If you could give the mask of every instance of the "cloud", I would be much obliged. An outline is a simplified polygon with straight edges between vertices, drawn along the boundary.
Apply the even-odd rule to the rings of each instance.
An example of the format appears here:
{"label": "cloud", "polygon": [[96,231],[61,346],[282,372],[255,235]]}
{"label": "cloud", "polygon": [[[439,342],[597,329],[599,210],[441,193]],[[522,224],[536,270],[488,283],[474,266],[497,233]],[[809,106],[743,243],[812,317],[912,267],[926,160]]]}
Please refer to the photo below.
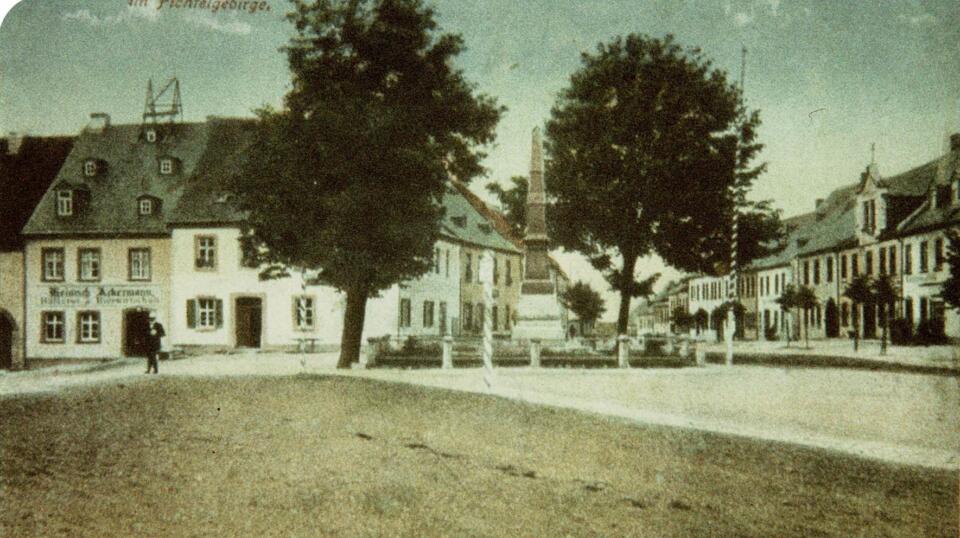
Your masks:
{"label": "cloud", "polygon": [[158,10],[145,7],[138,7],[129,6],[124,10],[113,15],[101,16],[94,15],[87,9],[79,9],[78,11],[62,13],[61,18],[66,21],[77,22],[92,26],[101,26],[105,25],[109,26],[140,21],[147,22],[155,22],[160,18],[160,14]]}
{"label": "cloud", "polygon": [[183,17],[185,21],[197,27],[227,34],[242,35],[250,34],[252,30],[252,26],[248,23],[235,20],[225,21],[220,20],[220,16],[216,16],[206,11],[188,11]]}

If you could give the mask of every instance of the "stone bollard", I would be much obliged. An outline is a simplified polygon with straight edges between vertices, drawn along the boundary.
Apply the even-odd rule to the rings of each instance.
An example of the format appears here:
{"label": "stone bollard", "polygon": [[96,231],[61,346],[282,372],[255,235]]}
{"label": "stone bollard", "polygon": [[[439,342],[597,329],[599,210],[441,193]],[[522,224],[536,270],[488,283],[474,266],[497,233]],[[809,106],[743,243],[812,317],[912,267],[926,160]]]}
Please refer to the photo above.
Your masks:
{"label": "stone bollard", "polygon": [[541,339],[531,339],[530,344],[530,366],[533,368],[539,368],[541,365]]}
{"label": "stone bollard", "polygon": [[672,355],[674,352],[674,344],[672,336],[667,336],[664,348],[664,353],[667,355]]}
{"label": "stone bollard", "polygon": [[444,336],[442,343],[442,369],[453,369],[453,336]]}
{"label": "stone bollard", "polygon": [[706,364],[706,353],[704,349],[699,345],[695,345],[694,348],[695,357],[696,361],[696,365],[699,367],[704,367]]}
{"label": "stone bollard", "polygon": [[627,335],[620,335],[618,338],[618,366],[621,368],[629,368],[629,360],[630,340]]}
{"label": "stone bollard", "polygon": [[686,359],[689,355],[689,345],[688,341],[684,339],[680,342],[679,353],[679,357]]}

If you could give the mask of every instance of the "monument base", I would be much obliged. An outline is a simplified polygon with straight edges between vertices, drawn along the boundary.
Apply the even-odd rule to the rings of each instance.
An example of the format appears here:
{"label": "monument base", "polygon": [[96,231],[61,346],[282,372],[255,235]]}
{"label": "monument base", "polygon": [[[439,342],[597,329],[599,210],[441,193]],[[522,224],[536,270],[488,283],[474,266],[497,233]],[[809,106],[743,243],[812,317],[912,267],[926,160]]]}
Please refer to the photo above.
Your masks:
{"label": "monument base", "polygon": [[552,294],[521,294],[518,305],[517,312],[518,318],[511,335],[513,340],[524,340],[539,339],[545,341],[564,341],[566,336],[561,306],[556,295]]}

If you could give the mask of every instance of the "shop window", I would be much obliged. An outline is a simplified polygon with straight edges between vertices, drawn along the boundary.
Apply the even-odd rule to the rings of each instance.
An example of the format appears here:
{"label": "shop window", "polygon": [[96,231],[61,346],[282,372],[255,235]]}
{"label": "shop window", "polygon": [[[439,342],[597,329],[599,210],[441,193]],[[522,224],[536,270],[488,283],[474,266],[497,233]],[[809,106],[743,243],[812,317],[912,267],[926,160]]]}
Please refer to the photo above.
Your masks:
{"label": "shop window", "polygon": [[128,250],[128,262],[129,266],[128,271],[129,280],[134,281],[149,281],[151,278],[151,253],[149,248],[134,248]]}
{"label": "shop window", "polygon": [[213,236],[196,236],[195,241],[195,268],[199,269],[212,270],[216,269],[217,263],[217,249],[216,238]]}
{"label": "shop window", "polygon": [[95,311],[82,311],[78,313],[78,343],[99,343],[101,331],[100,320],[100,313]]}
{"label": "shop window", "polygon": [[65,313],[61,311],[48,311],[41,314],[42,327],[41,340],[44,343],[63,343],[65,340]]}
{"label": "shop window", "polygon": [[56,207],[57,215],[62,217],[74,215],[74,192],[71,190],[59,190],[56,194]]}
{"label": "shop window", "polygon": [[42,261],[43,281],[52,282],[64,281],[64,250],[61,248],[47,248],[42,250]]}
{"label": "shop window", "polygon": [[101,254],[100,249],[79,249],[78,254],[78,280],[83,281],[98,281],[101,277]]}
{"label": "shop window", "polygon": [[300,296],[294,298],[293,302],[294,316],[294,321],[295,327],[299,330],[310,330],[315,328],[315,302],[312,296]]}

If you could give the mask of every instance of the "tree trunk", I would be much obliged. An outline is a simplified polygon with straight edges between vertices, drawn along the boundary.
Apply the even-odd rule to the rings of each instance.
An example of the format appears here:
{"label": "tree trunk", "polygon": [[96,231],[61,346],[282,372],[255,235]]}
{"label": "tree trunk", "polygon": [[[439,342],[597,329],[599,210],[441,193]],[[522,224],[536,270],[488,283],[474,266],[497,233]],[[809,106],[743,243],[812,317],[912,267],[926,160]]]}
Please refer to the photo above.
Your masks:
{"label": "tree trunk", "polygon": [[809,350],[809,336],[808,323],[809,311],[808,309],[804,309],[803,329],[804,335],[805,348]]}
{"label": "tree trunk", "polygon": [[859,343],[859,305],[855,303],[853,307],[854,343],[854,352],[858,351]]}
{"label": "tree trunk", "polygon": [[[786,338],[787,346],[788,348],[791,342],[790,333],[791,320],[787,319],[786,321],[782,321],[782,325],[785,327],[784,331]],[[786,310],[781,310],[782,318],[787,318],[789,312]]]}
{"label": "tree trunk", "polygon": [[368,295],[365,290],[353,289],[346,292],[346,306],[341,341],[341,350],[337,368],[350,368],[351,364],[359,361],[359,357],[361,345],[365,314],[365,308]]}
{"label": "tree trunk", "polygon": [[889,321],[889,313],[888,309],[886,305],[880,306],[883,316],[883,322],[881,344],[881,354],[886,354],[887,348],[888,327]]}
{"label": "tree trunk", "polygon": [[624,281],[620,291],[621,299],[617,324],[617,335],[624,335],[628,333],[629,311],[631,299],[631,295],[629,291],[632,286],[636,261],[637,257],[633,255],[624,254],[624,265],[622,275]]}

